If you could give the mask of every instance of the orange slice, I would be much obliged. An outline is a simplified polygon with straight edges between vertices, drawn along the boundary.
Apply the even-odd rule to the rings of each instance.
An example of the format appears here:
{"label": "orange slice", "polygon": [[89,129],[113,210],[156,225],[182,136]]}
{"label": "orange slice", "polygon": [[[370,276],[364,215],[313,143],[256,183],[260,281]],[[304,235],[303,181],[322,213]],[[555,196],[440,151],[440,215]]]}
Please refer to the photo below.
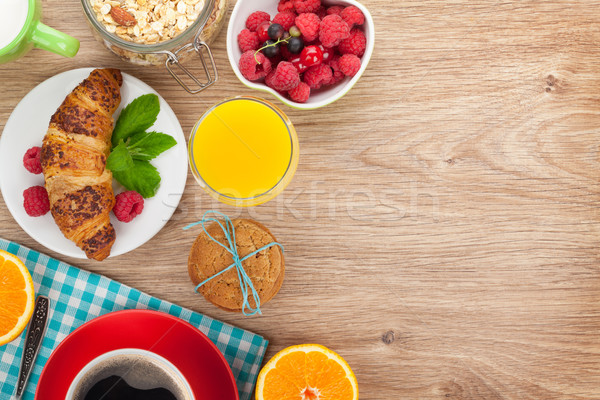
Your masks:
{"label": "orange slice", "polygon": [[30,274],[26,267],[20,259],[12,254],[0,249],[0,347],[18,337],[27,325],[32,315],[34,307],[34,291],[33,282]]}
{"label": "orange slice", "polygon": [[323,346],[315,344],[306,344],[289,347],[276,354],[263,368],[258,376],[256,394],[256,400],[358,400],[358,386],[356,378],[346,361],[339,355]]}

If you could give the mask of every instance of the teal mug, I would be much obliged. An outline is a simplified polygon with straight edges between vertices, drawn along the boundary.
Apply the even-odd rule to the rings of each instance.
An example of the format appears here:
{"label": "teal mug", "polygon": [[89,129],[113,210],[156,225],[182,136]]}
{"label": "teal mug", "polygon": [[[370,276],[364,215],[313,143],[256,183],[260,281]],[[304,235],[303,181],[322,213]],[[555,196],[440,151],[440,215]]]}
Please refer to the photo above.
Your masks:
{"label": "teal mug", "polygon": [[15,60],[23,56],[34,47],[50,51],[65,57],[73,57],[79,49],[80,42],[72,37],[45,25],[40,21],[41,15],[41,0],[1,0],[2,8],[0,15],[0,64]]}

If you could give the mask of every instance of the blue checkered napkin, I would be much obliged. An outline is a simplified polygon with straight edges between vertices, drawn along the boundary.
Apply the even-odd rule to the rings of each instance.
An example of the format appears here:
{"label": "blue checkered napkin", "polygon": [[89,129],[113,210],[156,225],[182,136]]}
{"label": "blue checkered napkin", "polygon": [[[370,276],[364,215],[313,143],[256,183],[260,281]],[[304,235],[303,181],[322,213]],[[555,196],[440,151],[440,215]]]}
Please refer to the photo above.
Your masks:
{"label": "blue checkered napkin", "polygon": [[[188,322],[197,327],[210,338],[224,355],[232,370],[236,380],[241,400],[250,399],[268,342],[263,337],[218,321],[168,302],[153,297],[100,275],[90,273],[71,266],[15,243],[0,239],[0,248],[18,256],[24,261],[32,276],[36,294],[47,295],[51,301],[51,310],[48,328],[22,400],[33,400],[36,386],[43,368],[52,352],[67,335],[82,324],[96,317],[114,311],[126,309],[144,309],[157,310],[168,313]],[[25,338],[25,332],[19,338],[0,348],[0,400],[9,400],[15,390]]]}

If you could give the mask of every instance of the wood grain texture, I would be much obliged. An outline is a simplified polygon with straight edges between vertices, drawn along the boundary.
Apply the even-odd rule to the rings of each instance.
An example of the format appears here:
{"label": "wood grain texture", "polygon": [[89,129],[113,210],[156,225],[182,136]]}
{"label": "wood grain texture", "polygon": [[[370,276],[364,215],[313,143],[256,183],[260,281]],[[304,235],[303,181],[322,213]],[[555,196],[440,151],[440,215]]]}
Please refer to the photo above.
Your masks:
{"label": "wood grain texture", "polygon": [[[271,340],[267,358],[288,345],[317,342],[344,355],[358,376],[362,399],[600,399],[600,231],[600,2],[595,0],[564,1],[436,0],[403,1],[363,0],[376,19],[377,47],[366,74],[345,98],[326,108],[308,113],[285,108],[300,134],[301,157],[297,175],[284,194],[268,204],[244,211],[217,204],[204,194],[190,175],[181,203],[173,218],[157,236],[134,252],[101,263],[65,258],[42,247],[19,228],[2,201],[0,208],[0,235],[83,268],[106,275],[151,294],[264,335]],[[210,208],[254,218],[268,226],[286,248],[286,279],[278,296],[265,306],[263,317],[247,318],[219,310],[194,293],[186,271],[187,254],[197,232],[181,230]],[[221,79],[217,85],[195,98],[183,92],[162,69],[147,69],[127,64],[110,55],[90,34],[77,1],[44,0],[46,23],[81,38],[81,51],[73,61],[35,50],[20,61],[0,66],[0,124],[2,128],[16,103],[37,84],[60,71],[89,66],[117,67],[146,81],[167,99],[187,133],[206,108],[226,96],[256,93],[239,84],[227,62],[224,31],[213,44]]]}

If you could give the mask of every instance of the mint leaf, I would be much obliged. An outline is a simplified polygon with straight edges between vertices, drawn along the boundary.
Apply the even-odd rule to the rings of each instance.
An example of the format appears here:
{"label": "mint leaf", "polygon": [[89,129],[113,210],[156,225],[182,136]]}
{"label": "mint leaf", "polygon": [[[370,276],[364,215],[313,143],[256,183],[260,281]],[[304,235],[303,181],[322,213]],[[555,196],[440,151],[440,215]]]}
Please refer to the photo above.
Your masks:
{"label": "mint leaf", "polygon": [[129,190],[134,190],[141,194],[145,198],[153,197],[156,193],[159,187],[161,179],[159,173],[156,168],[147,161],[133,160],[133,167],[125,170],[117,171],[113,171],[113,177],[120,183]]}
{"label": "mint leaf", "polygon": [[154,124],[160,111],[160,106],[158,96],[154,94],[148,94],[139,97],[134,100],[123,109],[115,125],[112,137],[112,151],[107,160],[107,168],[111,170],[115,179],[129,190],[135,190],[145,198],[154,197],[159,187],[161,178],[156,168],[147,162],[177,144],[173,137],[159,132],[144,132]]}
{"label": "mint leaf", "polygon": [[124,140],[136,133],[143,132],[154,124],[160,111],[160,108],[158,96],[154,94],[146,94],[135,99],[122,110],[113,130],[112,141],[114,147],[122,140]]}
{"label": "mint leaf", "polygon": [[158,132],[148,132],[146,133],[142,133],[136,134],[130,138],[127,145],[127,149],[131,155],[132,158],[138,160],[150,160],[154,158],[177,144],[176,140],[172,136]]}
{"label": "mint leaf", "polygon": [[113,172],[125,170],[133,167],[133,159],[124,142],[121,141],[116,147],[114,147],[107,160],[106,167]]}

